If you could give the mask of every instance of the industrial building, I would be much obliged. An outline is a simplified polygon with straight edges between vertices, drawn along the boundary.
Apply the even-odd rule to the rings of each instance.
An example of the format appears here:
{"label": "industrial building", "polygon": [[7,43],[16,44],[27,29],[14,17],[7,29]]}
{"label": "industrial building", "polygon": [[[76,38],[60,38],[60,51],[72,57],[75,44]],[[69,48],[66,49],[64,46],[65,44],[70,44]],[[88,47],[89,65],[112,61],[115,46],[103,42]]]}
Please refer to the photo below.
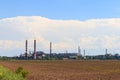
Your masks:
{"label": "industrial building", "polygon": [[26,39],[25,44],[25,53],[20,55],[17,59],[32,60],[44,60],[42,59],[48,60],[52,60],[50,59],[55,60],[91,60],[89,59],[95,60],[93,59],[97,60],[96,59],[100,60],[113,59],[120,59],[120,58],[119,54],[111,55],[113,54],[108,54],[108,52],[106,48],[105,51],[105,55],[100,55],[92,56],[88,56],[87,57],[86,52],[87,51],[83,50],[83,55],[81,54],[81,50],[79,45],[78,48],[78,53],[52,53],[52,42],[50,42],[50,52],[48,53],[44,53],[43,51],[39,51],[39,49],[37,52],[36,47],[36,40],[34,40],[34,51],[33,52],[29,52],[28,54],[28,42]]}

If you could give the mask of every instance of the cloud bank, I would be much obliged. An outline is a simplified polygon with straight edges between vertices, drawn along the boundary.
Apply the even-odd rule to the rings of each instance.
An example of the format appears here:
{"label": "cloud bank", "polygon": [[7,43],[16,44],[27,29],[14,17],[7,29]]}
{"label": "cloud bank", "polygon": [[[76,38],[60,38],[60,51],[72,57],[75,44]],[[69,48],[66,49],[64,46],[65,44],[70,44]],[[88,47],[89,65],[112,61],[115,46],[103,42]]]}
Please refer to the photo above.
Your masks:
{"label": "cloud bank", "polygon": [[[24,53],[24,46],[25,40],[28,40],[29,42],[29,49],[32,50],[33,50],[33,40],[36,39],[37,41],[37,50],[42,50],[46,52],[49,52],[49,42],[53,42],[53,52],[65,52],[67,49],[69,53],[70,52],[77,52],[77,46],[80,45],[82,49],[94,50],[101,49],[106,49],[104,48],[111,49],[119,49],[120,45],[120,18],[101,19],[92,19],[84,21],[76,20],[59,20],[49,19],[44,17],[38,16],[19,16],[17,17],[16,17],[0,19],[0,53],[3,55],[13,55],[17,54]],[[97,52],[92,52],[95,53],[99,53]],[[12,51],[12,53],[9,52]]]}

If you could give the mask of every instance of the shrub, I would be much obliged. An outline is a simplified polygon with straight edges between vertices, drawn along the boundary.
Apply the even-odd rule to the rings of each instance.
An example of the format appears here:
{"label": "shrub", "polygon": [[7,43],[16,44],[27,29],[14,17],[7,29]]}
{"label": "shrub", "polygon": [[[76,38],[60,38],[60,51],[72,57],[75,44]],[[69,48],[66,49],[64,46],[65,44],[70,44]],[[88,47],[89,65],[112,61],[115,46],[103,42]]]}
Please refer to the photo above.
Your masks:
{"label": "shrub", "polygon": [[29,73],[28,71],[23,69],[23,67],[18,67],[15,72],[17,74],[21,74],[24,79]]}
{"label": "shrub", "polygon": [[23,75],[17,74],[1,66],[0,67],[0,80],[26,80],[21,76]]}

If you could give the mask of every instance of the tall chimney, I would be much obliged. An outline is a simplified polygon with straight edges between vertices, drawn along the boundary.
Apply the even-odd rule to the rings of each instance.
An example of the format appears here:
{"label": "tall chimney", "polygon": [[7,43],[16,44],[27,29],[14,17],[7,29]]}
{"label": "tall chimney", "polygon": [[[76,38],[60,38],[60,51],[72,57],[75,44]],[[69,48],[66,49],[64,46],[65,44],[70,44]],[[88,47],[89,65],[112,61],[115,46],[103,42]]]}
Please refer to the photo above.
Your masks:
{"label": "tall chimney", "polygon": [[34,40],[34,58],[36,61],[36,40]]}
{"label": "tall chimney", "polygon": [[84,57],[86,52],[84,49]]}
{"label": "tall chimney", "polygon": [[28,43],[26,39],[25,44],[25,56],[27,60],[27,53]]}
{"label": "tall chimney", "polygon": [[52,42],[50,42],[50,56],[51,58],[52,50]]}
{"label": "tall chimney", "polygon": [[108,52],[107,48],[106,50],[105,48],[105,54],[109,53]]}
{"label": "tall chimney", "polygon": [[81,55],[81,50],[79,45],[78,48],[78,54]]}
{"label": "tall chimney", "polygon": [[86,59],[86,51],[84,49],[84,59]]}

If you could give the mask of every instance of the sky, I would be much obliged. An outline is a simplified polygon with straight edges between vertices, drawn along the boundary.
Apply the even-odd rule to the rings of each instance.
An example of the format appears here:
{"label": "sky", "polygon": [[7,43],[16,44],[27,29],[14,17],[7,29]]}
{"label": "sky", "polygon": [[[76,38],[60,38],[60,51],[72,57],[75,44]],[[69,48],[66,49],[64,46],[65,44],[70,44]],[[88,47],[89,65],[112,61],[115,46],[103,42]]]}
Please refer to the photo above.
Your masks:
{"label": "sky", "polygon": [[120,28],[120,0],[67,0],[1,0],[0,3],[0,55],[3,56],[15,56],[25,52],[24,48],[25,46],[25,40],[28,40],[29,46],[29,51],[33,51],[33,40],[36,39],[37,41],[37,50],[41,50],[47,53],[49,53],[49,42],[53,42],[53,52],[59,53],[60,52],[66,52],[66,50],[69,52],[77,52],[77,47],[80,46],[82,50],[86,49],[86,54],[88,55],[92,55],[105,54],[105,49],[107,48],[109,53],[120,53],[119,46],[120,48],[120,32],[119,34]]}
{"label": "sky", "polygon": [[26,0],[1,0],[0,3],[0,18],[14,17],[17,16],[41,16],[46,17],[52,19],[60,19],[64,20],[68,19],[83,20],[91,19],[96,18],[116,18],[120,17],[120,4],[119,6],[120,1],[118,0],[96,0],[98,1],[94,0],[28,0],[30,1]]}

